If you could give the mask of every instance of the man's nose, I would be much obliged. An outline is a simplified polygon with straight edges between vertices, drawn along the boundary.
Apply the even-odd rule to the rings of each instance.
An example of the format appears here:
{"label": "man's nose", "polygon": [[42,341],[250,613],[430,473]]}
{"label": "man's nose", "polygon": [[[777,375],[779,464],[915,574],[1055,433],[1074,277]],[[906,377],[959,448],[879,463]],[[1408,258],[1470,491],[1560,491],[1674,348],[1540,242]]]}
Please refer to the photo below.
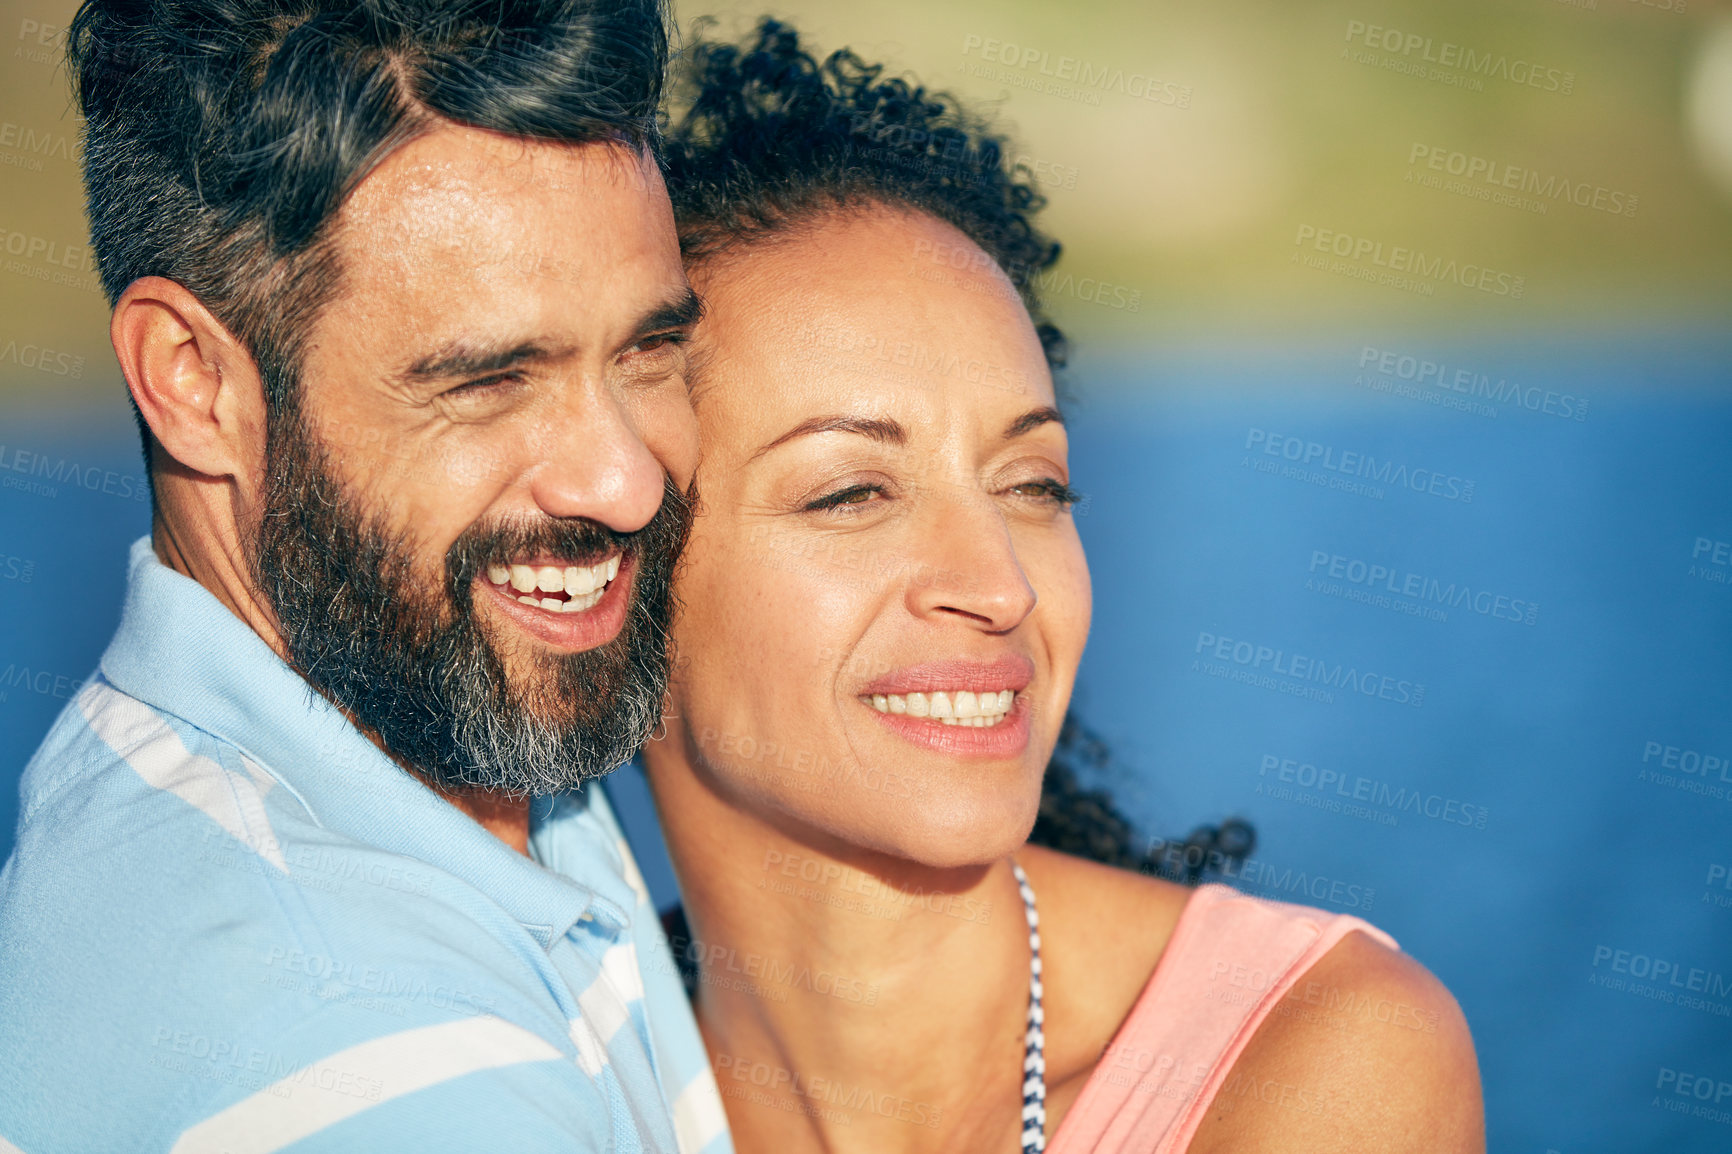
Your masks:
{"label": "man's nose", "polygon": [[540,445],[543,458],[530,473],[530,490],[537,507],[550,516],[561,518],[585,517],[622,533],[640,530],[654,517],[663,499],[665,471],[624,407],[610,388],[578,389],[572,403],[556,406],[549,412]]}

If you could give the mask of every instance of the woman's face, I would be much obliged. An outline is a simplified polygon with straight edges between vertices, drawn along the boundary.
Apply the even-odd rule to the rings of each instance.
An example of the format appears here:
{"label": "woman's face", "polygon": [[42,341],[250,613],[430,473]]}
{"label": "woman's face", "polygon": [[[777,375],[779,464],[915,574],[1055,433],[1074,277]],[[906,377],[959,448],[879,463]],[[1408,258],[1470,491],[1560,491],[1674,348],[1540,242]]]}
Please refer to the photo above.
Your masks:
{"label": "woman's face", "polygon": [[694,397],[702,434],[701,505],[680,575],[671,740],[683,741],[694,769],[722,797],[777,824],[933,866],[995,861],[1023,842],[1037,812],[1041,778],[1067,704],[1089,626],[1091,595],[1086,562],[1069,509],[1067,440],[1040,343],[1013,286],[988,256],[953,227],[926,215],[876,208],[832,215],[717,258],[692,272],[708,308],[694,340]]}

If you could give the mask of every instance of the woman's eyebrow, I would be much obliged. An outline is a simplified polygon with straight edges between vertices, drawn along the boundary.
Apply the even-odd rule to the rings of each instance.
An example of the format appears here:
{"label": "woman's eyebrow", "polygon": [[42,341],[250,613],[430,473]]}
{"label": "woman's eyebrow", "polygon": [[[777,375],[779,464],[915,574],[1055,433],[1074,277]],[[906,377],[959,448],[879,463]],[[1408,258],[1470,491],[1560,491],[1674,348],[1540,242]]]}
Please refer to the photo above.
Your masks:
{"label": "woman's eyebrow", "polygon": [[1009,440],[1022,435],[1044,424],[1057,423],[1062,427],[1065,423],[1062,413],[1055,407],[1047,406],[1028,411],[1011,422],[1002,435],[1003,439]]}
{"label": "woman's eyebrow", "polygon": [[809,418],[758,449],[750,459],[754,460],[775,448],[791,440],[812,434],[837,431],[862,435],[880,443],[901,446],[907,442],[907,432],[900,423],[890,418],[868,418],[844,415],[830,415]]}

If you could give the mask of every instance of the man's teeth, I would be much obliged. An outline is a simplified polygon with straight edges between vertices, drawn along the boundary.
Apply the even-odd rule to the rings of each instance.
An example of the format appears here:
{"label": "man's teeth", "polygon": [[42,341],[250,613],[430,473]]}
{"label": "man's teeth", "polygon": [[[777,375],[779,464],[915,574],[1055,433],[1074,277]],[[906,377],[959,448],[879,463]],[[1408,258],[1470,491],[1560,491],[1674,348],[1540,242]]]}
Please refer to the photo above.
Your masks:
{"label": "man's teeth", "polygon": [[900,714],[940,721],[945,724],[972,727],[991,727],[1002,721],[1012,708],[1016,691],[1006,690],[978,693],[970,691],[872,695],[869,700],[872,707],[882,713]]}
{"label": "man's teeth", "polygon": [[[607,560],[587,567],[571,566],[561,568],[552,566],[490,565],[487,570],[487,579],[496,586],[507,586],[516,593],[518,602],[554,612],[575,613],[593,607],[601,598],[607,586],[618,574],[622,556],[616,554]],[[564,599],[541,594],[566,593]]]}

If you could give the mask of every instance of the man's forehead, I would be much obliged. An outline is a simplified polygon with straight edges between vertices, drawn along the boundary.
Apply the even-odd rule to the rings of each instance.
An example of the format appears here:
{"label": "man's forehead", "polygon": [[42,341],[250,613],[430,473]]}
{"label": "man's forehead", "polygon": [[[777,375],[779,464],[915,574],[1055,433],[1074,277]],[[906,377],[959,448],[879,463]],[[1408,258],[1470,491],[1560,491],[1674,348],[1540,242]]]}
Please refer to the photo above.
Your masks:
{"label": "man's forehead", "polygon": [[653,159],[625,143],[551,144],[444,124],[399,148],[363,180],[345,204],[335,235],[349,287],[414,292],[422,281],[460,291],[482,291],[532,280],[554,282],[546,287],[609,284],[626,268],[636,275],[653,266],[660,280],[681,278],[670,206]]}
{"label": "man's forehead", "polygon": [[611,238],[631,238],[620,226],[626,220],[672,236],[671,208],[653,159],[624,143],[601,142],[570,145],[527,140],[459,126],[442,125],[406,143],[383,160],[351,193],[338,220],[339,244],[346,240],[377,256],[413,254],[423,259],[442,252],[461,257],[464,251],[517,246],[557,247],[584,239],[604,247]]}
{"label": "man's forehead", "polygon": [[368,200],[365,192],[371,185],[374,199],[418,191],[445,192],[482,188],[498,193],[517,190],[554,197],[603,197],[611,195],[654,195],[662,189],[659,171],[648,152],[621,139],[568,143],[519,137],[439,120],[388,154],[363,180],[353,196],[357,201]]}

